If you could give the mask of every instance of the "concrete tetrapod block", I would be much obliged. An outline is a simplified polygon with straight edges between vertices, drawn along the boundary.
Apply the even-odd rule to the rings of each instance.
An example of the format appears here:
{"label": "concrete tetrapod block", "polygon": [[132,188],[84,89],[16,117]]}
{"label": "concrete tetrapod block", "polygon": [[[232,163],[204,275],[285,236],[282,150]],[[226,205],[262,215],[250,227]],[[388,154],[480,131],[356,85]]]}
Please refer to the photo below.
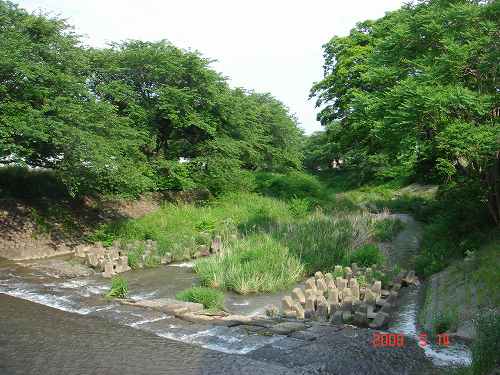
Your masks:
{"label": "concrete tetrapod block", "polygon": [[102,276],[106,278],[110,278],[114,276],[115,274],[113,261],[106,261],[104,264],[104,271],[102,275]]}
{"label": "concrete tetrapod block", "polygon": [[373,329],[377,329],[382,327],[388,323],[389,319],[389,314],[382,312],[378,312],[375,317],[373,321],[369,324],[369,327]]}
{"label": "concrete tetrapod block", "polygon": [[338,325],[343,323],[342,315],[342,311],[338,310],[340,311],[337,311],[331,315],[330,322],[333,324]]}
{"label": "concrete tetrapod block", "polygon": [[357,279],[354,277],[352,278],[348,281],[348,287],[352,288],[354,286],[359,285]]}
{"label": "concrete tetrapod block", "polygon": [[320,279],[324,279],[324,276],[322,272],[321,271],[317,271],[314,275],[314,276],[316,280]]}
{"label": "concrete tetrapod block", "polygon": [[306,291],[308,289],[315,290],[316,288],[316,279],[314,278],[310,278],[305,281],[305,287]]}
{"label": "concrete tetrapod block", "polygon": [[374,294],[375,294],[376,298],[380,298],[381,296],[381,281],[375,281],[372,286],[371,289]]}
{"label": "concrete tetrapod block", "polygon": [[317,303],[317,307],[316,314],[317,318],[324,321],[328,320],[329,305],[328,303],[324,297],[319,297]]}
{"label": "concrete tetrapod block", "polygon": [[376,301],[376,297],[374,293],[370,290],[368,288],[365,292],[365,294],[364,301],[369,305],[375,306]]}
{"label": "concrete tetrapod block", "polygon": [[352,294],[351,289],[346,287],[342,291],[343,298],[344,300],[348,297],[352,297]]}
{"label": "concrete tetrapod block", "polygon": [[356,284],[350,288],[353,300],[357,300],[356,301],[360,300],[360,297],[359,286]]}
{"label": "concrete tetrapod block", "polygon": [[338,265],[337,264],[334,268],[334,274],[337,275],[343,274],[343,270],[342,266]]}
{"label": "concrete tetrapod block", "polygon": [[325,279],[326,281],[327,288],[330,290],[331,289],[337,289],[335,282],[333,280]]}
{"label": "concrete tetrapod block", "polygon": [[368,324],[367,314],[362,312],[357,311],[354,313],[353,320],[355,325],[360,326],[367,326]]}
{"label": "concrete tetrapod block", "polygon": [[353,308],[352,297],[345,297],[342,303],[342,310],[345,311],[352,311]]}
{"label": "concrete tetrapod block", "polygon": [[296,318],[300,320],[304,320],[305,318],[305,313],[304,309],[300,303],[298,302],[297,301],[294,305],[294,309],[296,313]]}
{"label": "concrete tetrapod block", "polygon": [[292,292],[292,297],[302,305],[305,305],[305,296],[301,288],[294,288]]}
{"label": "concrete tetrapod block", "polygon": [[392,304],[388,302],[385,302],[382,306],[380,310],[378,311],[383,312],[389,314],[392,310]]}
{"label": "concrete tetrapod block", "polygon": [[283,312],[290,310],[293,310],[294,304],[293,299],[289,296],[284,296],[282,299],[282,308]]}
{"label": "concrete tetrapod block", "polygon": [[345,288],[347,287],[347,279],[339,278],[337,278],[336,282],[337,288],[341,291]]}
{"label": "concrete tetrapod block", "polygon": [[315,307],[316,301],[316,297],[314,296],[306,296],[305,311],[305,317],[308,319],[312,318],[315,316],[316,306]]}
{"label": "concrete tetrapod block", "polygon": [[327,282],[327,286],[329,281],[335,282],[334,281],[334,279],[332,274],[330,273],[326,273],[324,276],[325,280]]}
{"label": "concrete tetrapod block", "polygon": [[317,289],[323,293],[324,293],[328,290],[325,280],[322,278],[316,280],[316,285]]}
{"label": "concrete tetrapod block", "polygon": [[336,289],[329,289],[328,292],[328,300],[330,304],[338,304],[339,300],[338,296],[339,294],[339,293],[338,289],[334,288]]}

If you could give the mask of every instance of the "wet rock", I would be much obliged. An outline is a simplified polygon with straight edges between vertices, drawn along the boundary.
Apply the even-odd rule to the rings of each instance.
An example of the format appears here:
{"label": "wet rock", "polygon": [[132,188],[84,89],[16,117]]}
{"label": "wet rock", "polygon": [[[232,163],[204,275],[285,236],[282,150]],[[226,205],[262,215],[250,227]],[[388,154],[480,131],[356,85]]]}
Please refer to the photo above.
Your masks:
{"label": "wet rock", "polygon": [[288,335],[294,332],[306,330],[305,329],[309,327],[305,324],[301,322],[282,322],[284,323],[279,323],[270,328],[270,331],[275,334],[284,335]]}
{"label": "wet rock", "polygon": [[336,311],[331,317],[330,322],[333,324],[338,325],[343,323],[342,315],[342,311]]}
{"label": "wet rock", "polygon": [[368,324],[368,320],[367,315],[368,314],[361,312],[358,311],[354,313],[353,320],[354,324],[355,324],[362,327],[367,325]]}
{"label": "wet rock", "polygon": [[389,319],[389,314],[382,312],[378,312],[375,317],[372,323],[369,324],[369,327],[373,329],[377,329],[382,327],[386,325],[388,323]]}

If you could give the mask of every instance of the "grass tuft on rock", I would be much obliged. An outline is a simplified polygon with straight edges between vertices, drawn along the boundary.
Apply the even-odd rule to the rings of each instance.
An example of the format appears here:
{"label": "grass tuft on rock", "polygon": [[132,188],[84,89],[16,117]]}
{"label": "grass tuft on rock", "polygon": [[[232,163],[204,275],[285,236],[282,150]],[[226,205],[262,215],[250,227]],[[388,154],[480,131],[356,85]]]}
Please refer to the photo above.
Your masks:
{"label": "grass tuft on rock", "polygon": [[127,280],[120,276],[116,276],[112,278],[112,283],[110,291],[107,293],[106,297],[111,298],[120,298],[122,299],[127,297],[128,293],[128,284]]}
{"label": "grass tuft on rock", "polygon": [[176,294],[176,298],[181,301],[199,303],[203,304],[205,309],[214,310],[222,310],[224,307],[224,295],[221,291],[205,287],[192,287]]}

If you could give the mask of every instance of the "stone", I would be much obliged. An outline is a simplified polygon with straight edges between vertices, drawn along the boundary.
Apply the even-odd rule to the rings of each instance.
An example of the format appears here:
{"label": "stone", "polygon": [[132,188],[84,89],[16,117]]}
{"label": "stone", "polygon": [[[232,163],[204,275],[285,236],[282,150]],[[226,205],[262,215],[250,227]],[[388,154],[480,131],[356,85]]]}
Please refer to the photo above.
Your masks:
{"label": "stone", "polygon": [[117,248],[113,247],[108,247],[106,255],[107,255],[109,259],[113,260],[117,260],[119,257],[119,251]]}
{"label": "stone", "polygon": [[403,285],[405,286],[416,283],[415,282],[416,277],[415,275],[415,271],[411,270],[406,275],[402,280]]}
{"label": "stone", "polygon": [[86,257],[87,253],[89,250],[89,246],[85,245],[79,245],[75,247],[75,254],[77,257],[84,258]]}
{"label": "stone", "polygon": [[320,279],[324,279],[324,276],[322,272],[321,271],[317,271],[314,275],[314,276],[316,280]]}
{"label": "stone", "polygon": [[293,333],[293,332],[302,331],[306,329],[307,328],[306,324],[305,324],[301,322],[282,322],[284,323],[279,323],[270,328],[270,331],[275,334],[283,335],[287,335]]}
{"label": "stone", "polygon": [[347,280],[342,278],[337,278],[336,282],[337,288],[341,291],[345,288],[347,287]]}
{"label": "stone", "polygon": [[321,278],[316,280],[316,284],[318,291],[321,291],[323,295],[327,290],[328,289],[326,284],[324,278]]}
{"label": "stone", "polygon": [[306,290],[309,289],[315,290],[316,288],[316,282],[315,278],[310,278],[305,281],[305,288]]}
{"label": "stone", "polygon": [[104,271],[102,275],[102,276],[106,278],[110,278],[114,276],[115,274],[114,268],[114,264],[110,261],[106,261],[104,264]]}
{"label": "stone", "polygon": [[382,297],[381,296],[381,281],[375,281],[372,286],[371,289],[371,290],[375,295],[378,298]]}
{"label": "stone", "polygon": [[352,294],[351,289],[346,287],[342,291],[343,299],[345,300],[346,297],[352,297]]}
{"label": "stone", "polygon": [[367,314],[362,312],[357,311],[354,313],[353,320],[354,324],[358,326],[366,326],[368,323]]}
{"label": "stone", "polygon": [[374,307],[372,305],[368,305],[367,308],[367,315],[368,319],[374,319],[376,315],[376,313],[374,311]]}
{"label": "stone", "polygon": [[297,316],[297,312],[294,310],[284,310],[283,312],[283,316],[286,318],[291,319],[295,319]]}
{"label": "stone", "polygon": [[345,311],[349,311],[349,312],[353,310],[352,298],[350,297],[345,297],[342,304],[342,310]]}
{"label": "stone", "polygon": [[298,302],[296,302],[294,306],[294,307],[296,314],[296,318],[300,320],[304,320],[305,318],[305,312],[303,306]]}
{"label": "stone", "polygon": [[160,299],[141,300],[137,301],[133,300],[120,300],[119,302],[129,305],[144,307],[149,308],[171,314],[173,314],[177,311],[183,308],[190,312],[199,312],[203,310],[203,305],[199,303],[181,301],[170,298],[158,298]]}
{"label": "stone", "polygon": [[160,257],[160,263],[163,264],[168,264],[172,262],[172,255],[170,253],[166,253],[166,254]]}
{"label": "stone", "polygon": [[386,299],[387,304],[388,303],[395,304],[397,300],[398,294],[397,292],[393,291],[391,291],[389,295]]}
{"label": "stone", "polygon": [[294,288],[292,292],[292,298],[299,302],[301,305],[305,305],[305,296],[301,288]]}
{"label": "stone", "polygon": [[366,303],[362,302],[358,304],[357,303],[355,311],[357,312],[364,313],[366,316],[368,308],[367,307]]}
{"label": "stone", "polygon": [[93,252],[88,252],[86,255],[87,259],[87,263],[92,267],[96,267],[99,263],[99,259],[97,255]]}
{"label": "stone", "polygon": [[200,255],[200,257],[205,257],[210,255],[210,251],[207,245],[201,245],[198,251]]}
{"label": "stone", "polygon": [[383,298],[387,298],[390,294],[390,291],[383,289],[381,291],[381,295]]}
{"label": "stone", "polygon": [[324,297],[319,297],[317,303],[317,307],[316,316],[321,320],[328,320],[329,305],[327,301]]}
{"label": "stone", "polygon": [[342,311],[337,311],[333,314],[332,315],[330,321],[333,324],[338,325],[343,323],[342,315]]}
{"label": "stone", "polygon": [[128,264],[128,257],[126,256],[120,256],[117,263],[117,272],[126,272],[130,270],[131,269]]}
{"label": "stone", "polygon": [[355,278],[351,278],[348,282],[348,287],[351,288],[355,286],[358,286],[359,285],[357,279]]}
{"label": "stone", "polygon": [[343,311],[342,314],[342,320],[344,323],[348,323],[352,322],[352,313],[349,311]]}
{"label": "stone", "polygon": [[210,252],[215,253],[217,253],[221,251],[222,247],[222,241],[220,236],[216,236],[211,242],[210,248]]}
{"label": "stone", "polygon": [[327,283],[328,286],[328,281],[330,281],[334,282],[334,278],[332,274],[330,273],[326,273],[324,276],[325,280]]}
{"label": "stone", "polygon": [[294,303],[292,298],[290,296],[286,296],[282,298],[282,308],[283,312],[290,310],[293,310]]}
{"label": "stone", "polygon": [[328,300],[330,304],[338,304],[339,301],[338,294],[339,293],[337,289],[329,289],[328,292]]}
{"label": "stone", "polygon": [[276,306],[271,304],[272,305],[267,305],[265,308],[265,315],[271,318],[276,318],[279,314],[279,310]]}
{"label": "stone", "polygon": [[360,295],[359,286],[356,284],[350,288],[353,300],[357,301],[360,300]]}
{"label": "stone", "polygon": [[399,292],[399,290],[400,290],[402,286],[401,283],[394,283],[391,291]]}
{"label": "stone", "polygon": [[389,319],[389,315],[386,313],[382,312],[378,312],[373,320],[369,325],[370,328],[374,329],[378,329],[384,326],[388,323]]}
{"label": "stone", "polygon": [[316,309],[316,297],[310,296],[306,296],[305,310],[314,312]]}
{"label": "stone", "polygon": [[374,293],[370,290],[367,289],[365,293],[364,301],[369,305],[370,305],[374,306],[376,302],[376,297]]}
{"label": "stone", "polygon": [[392,307],[391,303],[385,302],[387,303],[384,303],[379,311],[382,312],[389,314],[390,314],[391,310],[392,312]]}
{"label": "stone", "polygon": [[352,263],[351,266],[351,268],[354,274],[357,274],[358,270],[359,272],[359,267],[357,263]]}
{"label": "stone", "polygon": [[335,284],[335,281],[333,280],[325,279],[326,281],[326,283],[328,290],[334,289],[338,289],[337,288]]}

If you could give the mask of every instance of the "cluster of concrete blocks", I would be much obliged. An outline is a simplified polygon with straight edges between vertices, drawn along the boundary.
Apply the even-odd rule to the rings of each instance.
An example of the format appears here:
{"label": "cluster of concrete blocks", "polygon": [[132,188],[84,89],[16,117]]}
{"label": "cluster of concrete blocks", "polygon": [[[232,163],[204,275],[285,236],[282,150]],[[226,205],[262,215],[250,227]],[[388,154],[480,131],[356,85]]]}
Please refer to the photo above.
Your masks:
{"label": "cluster of concrete blocks", "polygon": [[[325,321],[329,321],[334,324],[350,323],[359,326],[368,326],[372,328],[380,328],[388,323],[391,311],[395,304],[398,296],[398,292],[402,285],[402,280],[410,278],[412,283],[416,279],[414,272],[410,271],[409,275],[398,275],[391,284],[390,290],[383,289],[381,280],[376,280],[369,284],[365,284],[364,279],[372,280],[373,268],[362,269],[354,263],[351,267],[336,266],[334,272],[335,277],[330,273],[316,272],[314,276],[306,280],[304,288],[296,288],[292,291],[292,295],[283,297],[282,302],[281,315],[286,318],[293,318],[301,320],[310,319]],[[268,316],[277,313],[269,311]]]}
{"label": "cluster of concrete blocks", "polygon": [[96,243],[95,245],[81,245],[76,248],[75,255],[85,259],[85,263],[98,271],[102,272],[103,277],[109,278],[119,273],[125,272],[129,270],[127,252],[114,246],[106,248],[100,243]]}
{"label": "cluster of concrete blocks", "polygon": [[[111,246],[106,248],[99,242],[92,245],[80,245],[75,248],[75,256],[85,259],[85,263],[89,266],[102,273],[102,277],[110,278],[119,273],[125,272],[131,269],[128,264],[128,253],[140,247],[144,248],[142,255],[138,262],[138,267],[143,268],[149,257],[154,257],[157,264],[168,264],[172,262],[172,256],[169,252],[162,256],[157,256],[157,245],[156,241],[150,240],[144,241],[135,241],[124,243],[115,240]],[[196,258],[211,255],[209,254],[220,252],[222,248],[222,242],[221,237],[217,236],[211,241],[210,247],[205,245],[200,246],[196,252],[194,252],[192,258]]]}

